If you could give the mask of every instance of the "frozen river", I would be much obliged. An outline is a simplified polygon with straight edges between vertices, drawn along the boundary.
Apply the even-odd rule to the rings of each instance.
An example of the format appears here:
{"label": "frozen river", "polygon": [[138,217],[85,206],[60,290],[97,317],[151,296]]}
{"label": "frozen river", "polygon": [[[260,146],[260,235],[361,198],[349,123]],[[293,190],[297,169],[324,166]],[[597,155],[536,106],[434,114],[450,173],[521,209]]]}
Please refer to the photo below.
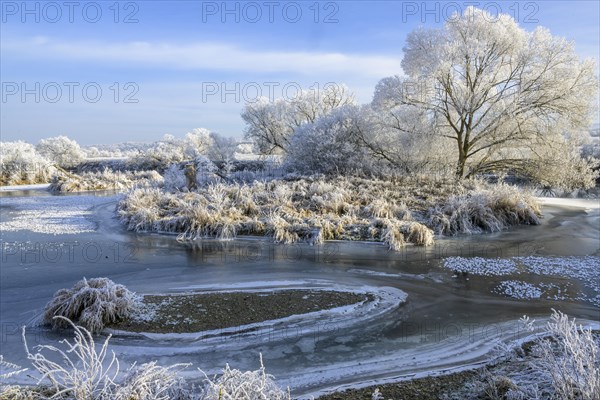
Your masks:
{"label": "frozen river", "polygon": [[[555,308],[590,324],[600,320],[600,310],[595,303],[578,298],[560,301],[542,297],[535,299],[513,299],[494,290],[507,277],[470,275],[469,280],[452,278],[453,271],[442,267],[445,257],[513,258],[518,257],[566,257],[594,264],[590,278],[599,277],[600,235],[598,201],[545,201],[544,218],[541,226],[521,227],[500,233],[437,240],[430,248],[407,247],[405,251],[394,253],[381,244],[329,242],[322,246],[273,244],[267,239],[241,239],[228,242],[203,241],[192,246],[178,243],[173,236],[135,234],[124,230],[114,217],[115,195],[50,196],[35,187],[27,192],[0,192],[0,220],[2,247],[0,277],[0,319],[2,330],[0,353],[9,361],[28,367],[21,341],[20,327],[27,324],[31,344],[57,341],[61,336],[34,324],[56,289],[70,287],[83,277],[107,277],[139,293],[158,293],[199,290],[318,287],[408,294],[406,303],[398,306],[383,302],[370,311],[309,318],[299,323],[282,321],[269,323],[257,332],[235,332],[209,339],[192,335],[173,337],[114,336],[113,348],[125,362],[158,360],[163,365],[190,361],[189,376],[201,379],[195,367],[214,374],[227,362],[236,369],[256,369],[261,352],[268,371],[297,395],[308,395],[349,385],[363,384],[467,367],[486,361],[498,344],[527,336],[517,321],[524,313],[541,321]],[[546,287],[564,287],[592,298],[597,294],[581,282],[563,277],[529,275],[519,278]]]}

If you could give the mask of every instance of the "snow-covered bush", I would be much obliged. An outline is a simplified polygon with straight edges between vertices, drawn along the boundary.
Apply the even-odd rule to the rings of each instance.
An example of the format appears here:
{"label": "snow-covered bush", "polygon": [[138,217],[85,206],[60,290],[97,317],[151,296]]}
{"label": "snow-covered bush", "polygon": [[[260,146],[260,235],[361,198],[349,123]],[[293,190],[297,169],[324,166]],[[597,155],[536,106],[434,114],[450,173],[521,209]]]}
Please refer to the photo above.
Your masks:
{"label": "snow-covered bush", "polygon": [[82,149],[86,158],[121,159],[126,158],[133,157],[138,154],[145,151],[153,145],[151,143],[131,142],[121,142],[123,143],[107,144],[98,144],[91,146],[83,146]]}
{"label": "snow-covered bush", "polygon": [[163,188],[168,191],[172,192],[181,191],[187,188],[188,181],[186,175],[185,166],[177,163],[173,163],[168,166],[163,173],[163,180],[164,178]]}
{"label": "snow-covered bush", "polygon": [[336,108],[348,105],[355,104],[354,96],[345,85],[330,84],[321,89],[302,90],[292,99],[279,98],[271,101],[263,96],[254,102],[247,103],[242,113],[242,117],[246,124],[245,133],[246,138],[253,140],[262,154],[277,154],[286,153],[290,147],[290,138],[295,129],[306,123],[313,123],[319,118],[328,114]]}
{"label": "snow-covered bush", "polygon": [[[492,364],[471,382],[467,382],[459,398],[476,398],[522,400],[588,400],[600,398],[600,337],[589,328],[585,329],[581,326],[576,325],[575,320],[569,320],[568,316],[558,311],[554,310],[546,326],[546,332],[542,332],[542,336],[522,346],[509,350],[502,358],[503,362]],[[533,321],[525,316],[519,320],[526,331],[534,331]]]}
{"label": "snow-covered bush", "polygon": [[138,168],[142,169],[162,171],[171,164],[175,163],[179,163],[187,159],[186,148],[184,141],[177,139],[172,135],[167,134],[160,140],[152,144],[151,147],[132,157],[130,162]]}
{"label": "snow-covered bush", "polygon": [[301,173],[308,173],[339,174],[343,175],[358,174],[368,175],[372,170],[373,161],[359,139],[368,128],[362,118],[360,106],[347,105],[336,109],[312,123],[307,123],[297,128],[291,136],[286,161],[289,168]]}
{"label": "snow-covered bush", "polygon": [[75,166],[84,159],[84,153],[79,145],[76,141],[72,140],[65,136],[58,136],[41,140],[36,147],[36,150],[44,157],[61,167],[66,168]]}
{"label": "snow-covered bush", "polygon": [[159,141],[155,142],[146,149],[131,157],[130,162],[136,169],[152,169],[162,172],[174,164],[190,163],[205,158],[215,162],[232,162],[238,143],[236,139],[222,136],[216,133],[203,128],[197,128],[187,134],[183,139],[179,139],[171,135],[166,135]]}
{"label": "snow-covered bush", "polygon": [[190,364],[178,364],[167,367],[160,366],[154,361],[139,366],[135,365],[130,368],[122,382],[113,389],[111,400],[192,400],[192,396],[184,386],[185,382],[183,378],[178,376],[178,372]]}
{"label": "snow-covered bush", "polygon": [[234,159],[235,154],[238,147],[238,141],[236,138],[223,136],[213,131],[210,136],[212,142],[206,153],[209,159],[215,162],[226,163],[231,163]]}
{"label": "snow-covered bush", "polygon": [[464,194],[452,196],[442,203],[437,205],[429,210],[430,224],[436,232],[449,235],[464,233],[469,234],[481,232],[498,232],[512,225],[525,224],[536,225],[540,223],[541,212],[537,200],[528,192],[506,184],[499,184],[492,186],[483,186],[479,184],[474,190]]}
{"label": "snow-covered bush", "polygon": [[536,148],[536,155],[527,166],[522,168],[521,174],[545,190],[549,188],[563,190],[569,192],[579,189],[588,189],[594,187],[599,176],[600,160],[582,154],[582,148],[587,140],[580,131],[578,134],[563,135],[552,139],[548,138]]}
{"label": "snow-covered bush", "polygon": [[260,357],[260,369],[253,371],[242,371],[235,369],[231,369],[228,363],[224,368],[221,375],[212,379],[206,378],[205,380],[206,386],[201,396],[202,400],[284,400],[291,400],[290,394],[279,387],[276,383],[273,376],[266,373],[261,354]]}
{"label": "snow-covered bush", "polygon": [[52,300],[46,305],[43,318],[43,322],[57,328],[69,327],[72,321],[80,324],[92,332],[98,332],[103,329],[106,324],[110,324],[129,317],[137,307],[139,300],[137,296],[123,285],[117,284],[107,278],[94,278],[88,280],[84,279],[76,283],[72,289],[62,289],[56,292]]}
{"label": "snow-covered bush", "polygon": [[6,380],[22,373],[28,370],[28,368],[23,368],[15,364],[5,361],[2,355],[0,355],[0,399],[15,400],[31,400],[35,399],[34,393],[29,388],[6,384]]}
{"label": "snow-covered bush", "polygon": [[183,163],[176,163],[169,165],[163,174],[164,180],[163,188],[167,191],[173,192],[193,190],[199,186],[202,186],[219,181],[220,179],[216,174],[218,170],[217,166],[204,155],[198,155],[193,160]]}
{"label": "snow-covered bush", "polygon": [[48,182],[50,178],[55,171],[55,169],[48,160],[40,155],[31,144],[21,141],[13,142],[0,142],[0,184],[4,185],[19,184],[42,183]]}
{"label": "snow-covered bush", "polygon": [[[155,362],[131,366],[120,383],[120,363],[114,351],[109,351],[110,334],[101,345],[97,347],[91,332],[63,317],[55,317],[62,320],[64,325],[71,326],[74,330],[74,338],[72,342],[66,339],[61,340],[62,348],[50,345],[38,345],[33,353],[29,348],[24,327],[23,331],[23,340],[28,358],[34,367],[41,375],[39,384],[50,384],[49,396],[42,395],[41,390],[29,391],[32,396],[25,399],[104,400],[192,400],[193,398],[183,386],[185,381],[176,374],[189,364],[179,364],[166,367],[157,366]],[[61,361],[53,361],[57,357]]]}
{"label": "snow-covered bush", "polygon": [[210,149],[213,145],[214,140],[210,131],[210,130],[203,128],[194,128],[191,132],[187,133],[183,141],[182,146],[185,155],[187,159],[193,159],[200,155],[206,155]]}

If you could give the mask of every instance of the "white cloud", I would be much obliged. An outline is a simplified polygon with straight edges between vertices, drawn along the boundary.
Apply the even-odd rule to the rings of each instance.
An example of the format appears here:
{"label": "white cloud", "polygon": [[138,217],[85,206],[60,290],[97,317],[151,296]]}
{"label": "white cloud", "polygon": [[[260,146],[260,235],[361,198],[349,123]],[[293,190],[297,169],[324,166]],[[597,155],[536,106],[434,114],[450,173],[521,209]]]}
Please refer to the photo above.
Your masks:
{"label": "white cloud", "polygon": [[100,63],[123,64],[196,70],[240,71],[266,73],[287,72],[304,74],[325,73],[341,73],[369,77],[382,77],[400,73],[401,54],[397,57],[329,52],[282,51],[251,50],[224,43],[202,42],[183,44],[160,42],[125,42],[121,43],[62,41],[44,37],[37,37],[27,40],[3,40],[3,52],[42,59],[56,59]]}

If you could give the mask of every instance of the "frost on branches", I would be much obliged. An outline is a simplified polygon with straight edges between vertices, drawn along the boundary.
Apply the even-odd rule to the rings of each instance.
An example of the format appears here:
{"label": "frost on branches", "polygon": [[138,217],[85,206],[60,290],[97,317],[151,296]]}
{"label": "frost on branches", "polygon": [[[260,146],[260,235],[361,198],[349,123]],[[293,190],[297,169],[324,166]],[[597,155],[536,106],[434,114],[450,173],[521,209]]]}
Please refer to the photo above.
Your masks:
{"label": "frost on branches", "polygon": [[[593,113],[593,104],[597,94],[597,80],[594,63],[589,60],[582,61],[575,52],[573,43],[551,35],[547,29],[541,27],[532,32],[524,31],[510,15],[492,16],[485,11],[470,7],[461,15],[455,15],[440,29],[417,29],[408,36],[402,66],[407,78],[397,76],[383,79],[376,89],[375,100],[396,115],[416,114],[425,115],[435,135],[453,145],[454,150],[448,155],[454,158],[456,176],[467,177],[482,173],[506,170],[515,171],[538,180],[551,179],[555,171],[562,170],[559,179],[554,185],[565,184],[570,178],[589,186],[591,173],[590,167],[578,157],[556,157],[560,154],[568,154],[577,149],[578,144],[570,139],[568,134],[589,127]],[[549,160],[554,164],[549,168],[539,169],[548,165]]]}
{"label": "frost on branches", "polygon": [[276,99],[272,101],[263,97],[254,102],[247,103],[241,115],[246,124],[245,134],[247,138],[254,140],[260,151],[265,154],[284,154],[290,149],[290,138],[295,129],[307,123],[313,123],[319,118],[328,114],[338,107],[355,104],[354,96],[345,85],[330,84],[321,89],[302,90],[291,99]]}
{"label": "frost on branches", "polygon": [[36,150],[44,157],[61,167],[66,168],[74,167],[75,166],[84,159],[85,154],[77,142],[65,136],[58,136],[46,139],[42,139],[36,147]]}

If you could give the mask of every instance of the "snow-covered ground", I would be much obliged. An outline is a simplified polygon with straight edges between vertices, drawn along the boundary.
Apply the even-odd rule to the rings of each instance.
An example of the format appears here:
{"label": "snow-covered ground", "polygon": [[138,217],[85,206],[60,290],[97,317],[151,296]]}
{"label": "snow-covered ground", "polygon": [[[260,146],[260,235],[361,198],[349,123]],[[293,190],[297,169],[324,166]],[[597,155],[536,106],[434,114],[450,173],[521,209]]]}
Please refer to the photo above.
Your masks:
{"label": "snow-covered ground", "polygon": [[73,235],[86,232],[94,232],[98,225],[91,219],[93,207],[100,204],[114,201],[116,197],[84,196],[39,196],[37,197],[7,197],[0,200],[2,207],[10,207],[8,220],[0,222],[0,230],[4,232],[15,231],[28,231],[37,233],[57,235],[62,234],[68,234]]}
{"label": "snow-covered ground", "polygon": [[13,191],[30,190],[43,190],[48,188],[50,184],[46,183],[42,183],[44,184],[32,184],[18,185],[14,185],[0,186],[0,192],[9,192]]}
{"label": "snow-covered ground", "polygon": [[565,206],[582,208],[592,210],[596,210],[600,209],[600,199],[585,199],[569,198],[547,197],[538,197],[538,200],[544,205]]}

